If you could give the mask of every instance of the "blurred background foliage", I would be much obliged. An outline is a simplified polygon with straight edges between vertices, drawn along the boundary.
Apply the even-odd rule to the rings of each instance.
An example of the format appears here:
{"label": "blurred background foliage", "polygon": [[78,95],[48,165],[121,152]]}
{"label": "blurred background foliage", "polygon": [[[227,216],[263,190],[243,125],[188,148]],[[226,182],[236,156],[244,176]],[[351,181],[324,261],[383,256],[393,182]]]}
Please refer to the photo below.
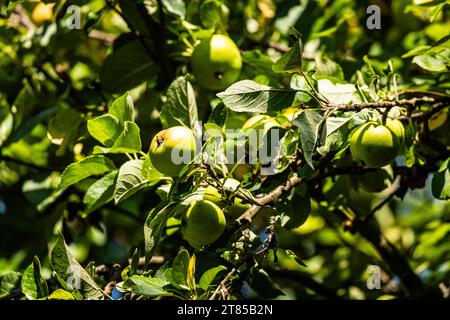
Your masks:
{"label": "blurred background foliage", "polygon": [[[82,201],[82,190],[70,189],[54,194],[61,172],[68,164],[89,154],[95,143],[87,133],[86,119],[102,114],[113,99],[128,90],[134,101],[143,145],[148,146],[153,135],[161,129],[159,117],[162,95],[175,74],[189,70],[189,57],[195,40],[211,33],[214,28],[228,32],[242,51],[245,66],[240,77],[277,87],[285,86],[290,79],[272,72],[272,64],[289,46],[288,28],[293,25],[301,34],[304,45],[305,69],[315,68],[320,74],[351,82],[357,71],[367,68],[365,59],[369,58],[374,69],[381,73],[390,58],[405,88],[450,89],[448,51],[441,55],[447,55],[447,63],[440,66],[430,58],[401,57],[406,53],[449,36],[450,25],[448,5],[443,1],[434,1],[432,6],[420,0],[364,1],[338,0],[199,0],[185,1],[184,7],[166,7],[169,66],[164,66],[147,55],[141,44],[133,40],[129,24],[147,39],[158,35],[146,33],[145,23],[133,9],[133,1],[121,1],[119,6],[100,0],[59,1],[53,9],[54,16],[40,24],[32,21],[31,13],[38,2],[1,0],[0,9],[0,275],[15,270],[24,270],[36,254],[41,258],[44,276],[50,277],[48,251],[60,230],[77,260],[84,265],[91,260],[101,265],[126,261],[130,256],[130,250],[143,242],[142,224],[147,214],[159,201],[155,188],[146,189],[115,206],[106,206],[87,214]],[[291,231],[279,230],[278,264],[327,284],[341,296],[354,299],[390,298],[390,292],[366,289],[367,266],[374,264],[386,269],[383,261],[367,240],[347,232],[327,213],[329,203],[313,201],[311,214],[302,226]],[[406,194],[403,200],[396,198],[375,214],[382,232],[409,260],[414,271],[427,283],[449,282],[450,274],[450,202],[437,200],[431,195],[430,178],[426,176],[420,188]],[[327,183],[336,188],[358,207],[369,209],[378,203],[384,195],[356,190],[344,182],[340,184],[330,179]],[[279,298],[312,299],[316,295],[300,283],[274,273],[274,280],[286,295]],[[217,100],[214,93],[196,87],[200,113],[205,118]],[[380,30],[368,30],[366,8],[372,4],[378,5],[382,14]],[[160,244],[159,255],[174,256],[183,240],[176,234]],[[81,7],[81,29],[68,30],[71,17],[66,11],[71,3]],[[444,119],[444,124],[437,133],[445,146],[449,142],[448,120]],[[394,290],[399,281],[383,273],[383,282],[391,283]],[[292,250],[308,267],[301,266],[284,249]],[[143,1],[149,13],[153,11],[156,1]],[[246,297],[254,297],[258,294],[249,288],[242,291]],[[263,263],[275,267],[273,253]],[[246,120],[236,115],[233,119],[239,124]],[[155,52],[154,44],[149,40],[150,51]],[[86,179],[86,189],[94,180]]]}

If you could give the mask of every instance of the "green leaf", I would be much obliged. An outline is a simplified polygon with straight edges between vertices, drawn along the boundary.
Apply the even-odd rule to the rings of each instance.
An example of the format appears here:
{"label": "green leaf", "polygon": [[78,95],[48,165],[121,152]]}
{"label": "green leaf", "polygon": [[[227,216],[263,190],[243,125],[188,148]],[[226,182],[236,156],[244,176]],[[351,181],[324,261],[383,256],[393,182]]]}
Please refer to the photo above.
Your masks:
{"label": "green leaf", "polygon": [[242,56],[244,63],[249,68],[244,68],[245,76],[250,79],[255,79],[262,76],[267,78],[272,86],[279,87],[283,85],[283,74],[274,73],[272,69],[273,64],[273,60],[259,49],[253,50],[247,50],[243,52]]}
{"label": "green leaf", "polygon": [[[281,199],[276,203],[276,207],[277,211],[281,212],[281,219],[280,223],[282,227],[289,229],[296,228],[300,226],[305,222],[309,215],[311,210],[311,204],[310,197],[309,193],[305,187],[306,191],[298,187],[291,190],[287,196]],[[302,190],[304,192],[299,192],[298,190]],[[306,185],[303,184],[302,187]]]}
{"label": "green leaf", "polygon": [[83,200],[86,210],[86,215],[94,211],[106,203],[107,203],[113,199],[115,186],[115,180],[118,175],[118,170],[114,170],[104,176],[100,179],[95,182],[87,189]]}
{"label": "green leaf", "polygon": [[291,250],[285,250],[285,253],[290,257],[296,261],[300,266],[307,267],[307,266],[295,253]]}
{"label": "green leaf", "polygon": [[114,143],[121,133],[123,128],[118,119],[114,116],[110,114],[106,114],[87,121],[87,128],[91,136],[102,144],[107,147],[112,147]]}
{"label": "green leaf", "polygon": [[141,151],[142,145],[141,146],[140,130],[136,123],[127,121],[124,124],[123,130],[116,140],[111,148],[106,148],[98,147],[94,148],[94,153],[136,153]]}
{"label": "green leaf", "polygon": [[314,169],[312,157],[320,139],[321,128],[323,127],[323,117],[318,111],[314,110],[306,110],[301,112],[298,118],[298,127],[301,135],[300,138],[301,144],[305,159],[309,166]]}
{"label": "green leaf", "polygon": [[105,59],[105,60],[100,71],[100,82],[104,90],[109,93],[121,93],[133,88],[146,81],[150,80],[150,76],[159,73],[159,69],[150,58],[148,53],[139,41],[132,41],[121,46]]}
{"label": "green leaf", "polygon": [[335,84],[328,79],[319,79],[318,82],[318,91],[329,101],[336,104],[346,104],[352,102],[360,102],[358,101],[352,101],[355,99],[354,94],[356,91],[356,87],[352,84],[341,84],[339,83]]}
{"label": "green leaf", "polygon": [[204,1],[201,5],[200,10],[200,19],[203,27],[207,29],[213,29],[220,30],[226,28],[228,19],[228,15],[229,11],[227,7],[223,3],[222,1],[213,0]]}
{"label": "green leaf", "polygon": [[223,92],[217,94],[218,97],[222,99],[226,107],[235,112],[242,112],[263,113],[279,111],[292,105],[296,94],[296,90],[286,89],[280,89],[272,88],[268,86],[259,84],[250,80],[242,80],[230,86]]}
{"label": "green leaf", "polygon": [[189,81],[184,77],[179,77],[172,82],[167,91],[167,100],[162,107],[160,116],[163,127],[183,126],[194,129],[196,128],[198,119],[197,108],[194,91]]}
{"label": "green leaf", "polygon": [[149,158],[144,159],[146,160],[131,160],[126,162],[120,167],[114,192],[114,200],[116,204],[122,200],[132,195],[139,190],[152,184],[158,182],[163,175],[154,168]]}
{"label": "green leaf", "polygon": [[49,174],[41,174],[33,176],[32,179],[26,180],[22,185],[22,191],[25,196],[27,200],[34,204],[39,212],[42,212],[45,208],[56,200],[61,194],[61,192],[53,192],[58,186],[61,180],[60,174],[57,172],[53,172]]}
{"label": "green leaf", "polygon": [[13,103],[12,110],[16,110],[13,112],[14,120],[14,131],[22,126],[24,120],[27,119],[32,112],[38,101],[36,95],[31,86],[27,83],[22,89],[17,96]]}
{"label": "green leaf", "polygon": [[272,67],[274,72],[280,73],[285,72],[297,72],[301,70],[302,64],[303,44],[300,38],[299,38],[290,49],[277,60]]}
{"label": "green leaf", "polygon": [[[52,107],[44,110],[39,113],[21,125],[21,126],[14,135],[11,139],[11,143],[19,140],[28,134],[40,123],[50,115],[51,115],[61,110],[57,107]],[[0,124],[0,136],[1,138],[2,136],[2,124]],[[2,141],[0,137],[0,146],[1,145]]]}
{"label": "green leaf", "polygon": [[225,107],[223,103],[219,103],[212,111],[210,115],[207,123],[214,124],[220,127],[224,126],[228,117],[228,109],[226,108]]}
{"label": "green leaf", "polygon": [[61,182],[58,187],[59,190],[70,186],[88,177],[95,175],[100,175],[116,169],[114,163],[109,159],[104,156],[100,155],[94,155],[85,158],[75,163],[70,164],[64,171],[61,178]]}
{"label": "green leaf", "polygon": [[172,276],[174,281],[181,287],[187,288],[187,283],[188,269],[190,256],[187,250],[186,249],[182,249],[177,255],[174,260],[172,266]]}
{"label": "green leaf", "polygon": [[[412,62],[424,69],[433,72],[437,72],[441,73],[447,71],[446,61],[445,60],[442,56],[438,55],[418,55],[413,58]],[[449,62],[447,57],[447,59],[447,65]]]}
{"label": "green leaf", "polygon": [[439,171],[435,173],[432,179],[432,193],[435,198],[442,200],[450,200],[450,158],[448,158],[442,165],[439,170]]}
{"label": "green leaf", "polygon": [[60,278],[67,283],[70,290],[83,289],[84,293],[87,298],[97,298],[103,295],[103,291],[85,269],[78,263],[70,252],[65,242],[62,234],[58,234],[57,241],[51,252],[51,265]]}
{"label": "green leaf", "polygon": [[7,113],[5,117],[0,121],[0,145],[1,147],[6,140],[7,140],[13,129],[14,123],[14,117],[12,113]]}
{"label": "green leaf", "polygon": [[250,271],[250,277],[248,282],[250,287],[254,290],[260,295],[265,298],[272,299],[284,294],[272,281],[265,270],[257,267],[253,267]]}
{"label": "green leaf", "polygon": [[223,271],[227,270],[226,266],[220,265],[219,266],[211,268],[203,273],[199,281],[199,286],[204,289],[206,290],[213,282],[219,274]]}
{"label": "green leaf", "polygon": [[75,300],[74,296],[69,292],[62,289],[57,289],[53,292],[52,292],[48,298],[50,300]]}
{"label": "green leaf", "polygon": [[321,56],[317,56],[315,59],[315,67],[318,75],[327,76],[333,77],[337,79],[343,80],[345,79],[343,70],[341,66],[339,64],[332,60],[326,57]]}
{"label": "green leaf", "polygon": [[164,6],[167,10],[167,11],[173,14],[178,16],[183,19],[185,18],[186,11],[186,7],[184,1],[182,0],[162,0],[163,7]]}
{"label": "green leaf", "polygon": [[144,232],[145,254],[145,265],[149,265],[148,264],[155,251],[160,238],[162,232],[167,220],[176,212],[171,208],[177,204],[174,202],[167,202],[165,201],[160,203],[157,207],[152,210],[149,214],[144,225]]}
{"label": "green leaf", "polygon": [[109,153],[121,153],[128,152],[133,153],[141,151],[142,147],[140,136],[140,130],[136,123],[128,121],[124,121],[124,128],[122,132],[116,141],[113,146],[109,151]]}
{"label": "green leaf", "polygon": [[130,267],[129,276],[133,276],[136,272],[138,270],[140,255],[141,257],[141,253],[139,249],[140,248],[136,248],[132,256]]}
{"label": "green leaf", "polygon": [[187,284],[190,291],[195,294],[196,290],[195,271],[196,261],[196,257],[194,253],[190,258],[189,260],[187,274]]}
{"label": "green leaf", "polygon": [[127,92],[118,98],[114,100],[109,110],[109,114],[117,118],[122,125],[127,121],[134,121],[134,105],[132,97]]}
{"label": "green leaf", "polygon": [[20,290],[21,282],[21,273],[13,271],[12,271],[2,275],[0,279],[0,298],[5,297],[12,293],[13,291]]}
{"label": "green leaf", "polygon": [[32,263],[25,270],[21,281],[21,285],[22,291],[28,300],[33,300],[45,298],[48,296],[48,288],[47,284],[45,280],[41,275],[41,267],[39,259],[35,256]]}
{"label": "green leaf", "polygon": [[130,278],[130,280],[132,283],[130,286],[132,292],[139,295],[143,295],[151,297],[164,296],[168,296],[173,295],[168,292],[163,288],[169,283],[163,279],[157,278],[153,278],[135,275]]}
{"label": "green leaf", "polygon": [[54,117],[49,121],[48,128],[48,137],[52,143],[60,146],[56,154],[60,156],[64,155],[68,147],[74,142],[77,137],[78,129],[83,119],[80,113],[72,109],[60,109]]}

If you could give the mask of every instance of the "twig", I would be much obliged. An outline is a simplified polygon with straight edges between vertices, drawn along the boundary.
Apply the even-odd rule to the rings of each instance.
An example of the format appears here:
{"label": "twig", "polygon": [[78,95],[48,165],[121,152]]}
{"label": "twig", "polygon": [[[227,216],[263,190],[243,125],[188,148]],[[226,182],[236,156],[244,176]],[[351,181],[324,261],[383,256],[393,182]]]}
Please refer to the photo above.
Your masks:
{"label": "twig", "polygon": [[399,189],[399,187],[396,187],[393,192],[390,193],[390,194],[371,210],[371,211],[364,219],[364,221],[367,221],[371,219],[375,213],[379,210],[385,205],[391,201],[396,194]]}
{"label": "twig", "polygon": [[441,98],[425,97],[418,97],[416,98],[406,99],[402,99],[395,101],[386,101],[372,102],[349,104],[338,104],[328,103],[325,107],[329,109],[333,109],[335,111],[359,111],[366,108],[390,108],[402,106],[412,106],[414,107],[420,104],[429,103],[431,104],[439,102],[440,99],[444,101],[450,102],[450,97]]}
{"label": "twig", "polygon": [[226,285],[227,283],[233,275],[237,272],[237,267],[233,268],[232,269],[225,277],[220,283],[213,293],[210,297],[209,300],[215,300],[218,296],[219,294],[225,290],[226,290]]}
{"label": "twig", "polygon": [[[257,199],[262,205],[266,205],[274,202],[280,198],[284,194],[291,190],[294,187],[300,183],[303,180],[296,175],[298,174],[293,174],[286,182],[285,184],[277,187],[270,192],[266,195]],[[263,207],[258,205],[253,205],[239,217],[235,221],[238,225],[242,225],[244,221],[250,222],[252,219]]]}

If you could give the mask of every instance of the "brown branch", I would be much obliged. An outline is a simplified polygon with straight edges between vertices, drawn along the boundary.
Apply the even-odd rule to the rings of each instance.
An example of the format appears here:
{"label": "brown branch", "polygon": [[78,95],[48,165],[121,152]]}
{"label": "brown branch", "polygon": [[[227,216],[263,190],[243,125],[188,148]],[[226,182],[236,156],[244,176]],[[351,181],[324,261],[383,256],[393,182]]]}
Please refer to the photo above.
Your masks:
{"label": "brown branch", "polygon": [[225,291],[227,290],[226,287],[227,283],[231,278],[237,271],[237,267],[233,268],[232,269],[225,277],[220,283],[213,293],[210,297],[209,300],[216,300],[216,299],[220,293]]}
{"label": "brown branch", "polygon": [[429,97],[423,96],[425,97],[419,97],[408,99],[402,99],[395,101],[390,101],[368,102],[364,103],[344,104],[337,104],[329,103],[324,107],[327,109],[331,109],[335,111],[359,111],[363,109],[370,108],[390,108],[403,106],[405,107],[410,106],[415,107],[418,105],[427,103],[432,104],[442,101],[442,103],[450,103],[450,97],[446,97],[438,98]]}
{"label": "brown branch", "polygon": [[[267,205],[276,202],[279,198],[301,182],[303,180],[296,175],[298,174],[293,174],[286,182],[285,184],[277,187],[270,192],[266,195],[257,200],[263,205]],[[252,219],[263,207],[258,205],[253,205],[239,217],[235,221],[238,225],[242,225],[245,221],[250,222]]]}
{"label": "brown branch", "polygon": [[[434,115],[438,113],[445,108],[450,106],[450,102],[440,102],[433,104],[432,108],[426,111],[421,112],[417,112],[411,115],[411,119],[414,120],[422,122],[429,120]],[[407,120],[408,118],[407,116],[403,116],[398,118],[400,120]]]}
{"label": "brown branch", "polygon": [[389,195],[385,198],[371,210],[371,211],[364,219],[364,221],[368,221],[369,220],[373,217],[375,213],[383,207],[393,199],[399,189],[398,185],[397,187],[396,185],[393,191],[389,193]]}

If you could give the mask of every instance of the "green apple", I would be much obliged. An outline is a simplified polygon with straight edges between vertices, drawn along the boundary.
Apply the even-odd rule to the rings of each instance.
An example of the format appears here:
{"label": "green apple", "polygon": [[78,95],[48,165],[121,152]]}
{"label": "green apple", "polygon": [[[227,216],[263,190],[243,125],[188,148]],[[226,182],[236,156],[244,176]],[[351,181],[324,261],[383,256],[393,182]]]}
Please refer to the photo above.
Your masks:
{"label": "green apple", "polygon": [[373,121],[369,121],[356,129],[352,135],[350,141],[350,150],[354,159],[362,161],[369,167],[378,168],[388,165],[395,159],[399,151],[399,140],[395,134],[390,129],[385,126]]}
{"label": "green apple", "polygon": [[403,154],[404,153],[406,148],[405,143],[406,142],[405,135],[405,128],[402,123],[402,122],[397,119],[387,118],[386,121],[386,127],[390,129],[396,136],[398,138],[399,146],[399,154]]}
{"label": "green apple", "polygon": [[196,148],[195,137],[191,129],[181,126],[176,126],[161,131],[154,136],[151,143],[149,153],[151,161],[155,168],[162,173],[169,176],[177,176],[185,165],[192,161],[195,155]]}
{"label": "green apple", "polygon": [[230,37],[226,35],[220,34],[215,34],[211,38],[205,39],[195,48],[191,58],[192,71],[200,86],[206,89],[213,90],[223,90],[235,82],[239,77],[242,66],[242,58],[239,49]]}
{"label": "green apple", "polygon": [[189,204],[183,215],[183,225],[181,231],[183,236],[193,248],[199,249],[216,241],[221,236],[225,229],[226,223],[226,218],[219,206],[208,200],[196,200]]}

